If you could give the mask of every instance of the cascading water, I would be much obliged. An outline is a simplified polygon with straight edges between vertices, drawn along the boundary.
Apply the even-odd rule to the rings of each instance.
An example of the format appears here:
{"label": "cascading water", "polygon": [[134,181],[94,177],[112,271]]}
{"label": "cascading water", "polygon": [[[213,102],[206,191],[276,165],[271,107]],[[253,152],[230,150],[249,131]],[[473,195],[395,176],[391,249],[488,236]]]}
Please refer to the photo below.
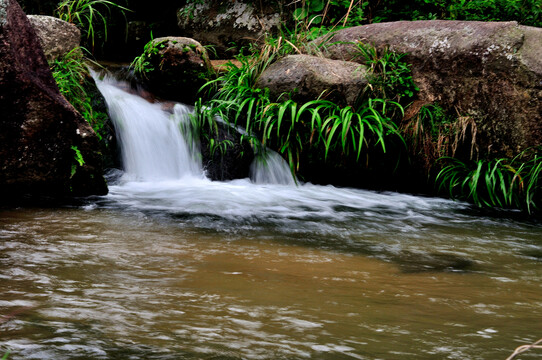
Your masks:
{"label": "cascading water", "polygon": [[120,89],[117,82],[109,77],[96,83],[107,102],[110,114],[115,126],[121,149],[124,168],[126,176],[134,180],[171,180],[186,177],[202,176],[201,161],[198,148],[189,146],[181,129],[181,125],[185,130],[190,128],[184,124],[189,123],[189,108],[180,104],[175,105],[173,115],[163,110],[161,104],[157,103],[153,104],[138,96]]}
{"label": "cascading water", "polygon": [[[195,178],[204,178],[201,161],[201,155],[198,141],[192,137],[190,120],[191,108],[178,102],[173,108],[173,114],[163,109],[160,103],[151,103],[139,96],[122,90],[119,86],[126,87],[126,85],[107,76],[102,81],[95,76],[97,84],[107,102],[110,114],[115,126],[120,145],[125,173],[124,178],[129,180],[150,181],[174,180],[188,177]],[[257,156],[250,170],[250,177],[255,184],[269,184],[296,185],[287,164],[278,153],[268,149],[265,153]]]}
{"label": "cascading water", "polygon": [[268,149],[262,154],[257,154],[250,168],[250,177],[253,182],[257,184],[272,184],[291,185],[295,185],[295,180],[291,174],[290,169],[287,163],[279,154],[272,150]]}

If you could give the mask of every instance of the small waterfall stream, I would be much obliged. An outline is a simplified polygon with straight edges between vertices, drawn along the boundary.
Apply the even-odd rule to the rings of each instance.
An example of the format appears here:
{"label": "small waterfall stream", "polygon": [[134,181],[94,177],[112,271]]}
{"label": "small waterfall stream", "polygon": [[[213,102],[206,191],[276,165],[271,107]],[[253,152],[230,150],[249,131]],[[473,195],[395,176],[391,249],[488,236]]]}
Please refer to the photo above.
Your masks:
{"label": "small waterfall stream", "polygon": [[[125,173],[124,179],[139,181],[155,181],[176,180],[184,178],[204,178],[201,160],[201,155],[198,143],[192,139],[190,120],[191,108],[179,103],[174,105],[172,113],[163,109],[161,103],[152,103],[137,95],[122,90],[128,86],[108,76],[100,79],[95,75],[97,85],[107,102],[111,118],[114,123],[121,150],[123,165]],[[264,155],[259,155],[251,167],[251,179],[258,184],[271,184],[296,185],[287,164],[277,153],[268,149]]]}
{"label": "small waterfall stream", "polygon": [[175,105],[173,114],[164,111],[159,103],[153,104],[138,96],[127,92],[117,87],[116,81],[111,78],[106,78],[96,83],[107,102],[111,118],[114,123],[121,150],[125,175],[134,180],[170,180],[202,175],[201,160],[191,150],[180,130],[181,123],[188,122],[189,111],[186,107],[180,104]]}

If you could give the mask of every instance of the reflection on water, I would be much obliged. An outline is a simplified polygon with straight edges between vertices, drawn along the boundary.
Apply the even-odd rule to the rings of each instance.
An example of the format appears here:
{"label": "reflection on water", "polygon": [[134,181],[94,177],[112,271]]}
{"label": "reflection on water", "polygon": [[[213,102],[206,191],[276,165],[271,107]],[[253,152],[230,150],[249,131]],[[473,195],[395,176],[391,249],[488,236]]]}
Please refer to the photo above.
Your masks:
{"label": "reflection on water", "polygon": [[97,199],[78,209],[13,209],[0,211],[0,347],[12,351],[11,359],[257,359],[280,358],[356,359],[505,359],[516,346],[541,338],[542,294],[541,279],[542,226],[503,218],[472,217],[464,204],[411,196],[307,185],[298,187],[252,185],[246,180],[220,184],[197,179],[189,182],[125,183],[112,186],[110,196]]}

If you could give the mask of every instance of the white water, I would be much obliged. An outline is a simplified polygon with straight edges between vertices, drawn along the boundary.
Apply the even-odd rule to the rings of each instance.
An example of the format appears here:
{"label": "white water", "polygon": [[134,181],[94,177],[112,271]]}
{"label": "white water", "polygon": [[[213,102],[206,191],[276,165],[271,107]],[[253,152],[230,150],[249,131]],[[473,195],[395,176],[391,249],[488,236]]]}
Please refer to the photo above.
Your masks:
{"label": "white water", "polygon": [[[383,194],[355,189],[345,189],[307,184],[296,186],[287,163],[275,152],[267,150],[265,156],[259,155],[251,166],[251,178],[225,182],[214,182],[207,179],[202,168],[198,143],[185,140],[190,137],[190,127],[188,119],[190,108],[181,104],[175,104],[173,114],[163,110],[161,104],[149,102],[137,95],[129,93],[119,88],[128,86],[106,77],[103,81],[97,78],[97,84],[106,99],[121,147],[124,169],[124,174],[118,182],[110,185],[109,206],[135,210],[199,218],[207,216],[245,223],[271,223],[294,231],[307,228],[328,233],[340,231],[355,234],[360,231],[378,234],[383,226],[401,231],[415,223],[433,223],[458,214],[450,214],[450,210],[464,208],[464,205],[440,199],[428,199],[399,194]],[[347,229],[329,222],[349,222]],[[212,221],[204,226],[221,226]],[[360,215],[368,221],[359,221]]]}
{"label": "white water", "polygon": [[263,154],[258,154],[252,164],[250,170],[250,176],[253,182],[257,184],[275,184],[288,185],[292,186],[295,185],[295,181],[291,173],[287,162],[277,153],[269,149]]}
{"label": "white water", "polygon": [[175,105],[173,114],[164,111],[160,103],[151,103],[138,96],[119,89],[116,82],[109,77],[101,81],[97,81],[98,87],[106,99],[111,117],[114,123],[121,150],[125,176],[130,179],[144,181],[171,180],[202,175],[201,162],[197,155],[198,149],[193,152],[184,137],[180,130],[182,125],[189,121],[188,117],[189,111],[186,106],[179,104]]}
{"label": "white water", "polygon": [[[147,181],[157,182],[193,178],[189,181],[205,178],[202,167],[199,141],[193,138],[190,120],[192,109],[185,105],[178,103],[174,105],[172,114],[162,108],[162,104],[149,102],[138,95],[127,92],[118,87],[128,88],[128,85],[106,76],[102,81],[95,76],[97,85],[107,102],[111,118],[114,124],[121,149],[124,171],[124,180]],[[269,149],[262,155],[258,155],[251,168],[250,177],[255,184],[262,184],[295,185],[295,181],[285,160],[277,153]]]}

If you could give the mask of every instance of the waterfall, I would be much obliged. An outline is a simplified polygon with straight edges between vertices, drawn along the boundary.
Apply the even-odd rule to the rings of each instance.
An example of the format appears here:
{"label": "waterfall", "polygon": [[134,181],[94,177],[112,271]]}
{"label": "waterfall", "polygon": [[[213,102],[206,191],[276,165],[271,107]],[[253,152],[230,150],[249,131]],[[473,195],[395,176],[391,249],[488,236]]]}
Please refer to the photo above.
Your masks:
{"label": "waterfall", "polygon": [[275,151],[268,149],[263,152],[257,154],[250,168],[250,177],[253,182],[257,184],[270,184],[291,185],[295,185],[296,181],[292,175],[288,163]]}
{"label": "waterfall", "polygon": [[[193,137],[190,119],[192,108],[178,103],[173,106],[173,113],[163,110],[163,104],[150,102],[135,94],[122,90],[130,86],[107,76],[102,79],[93,74],[99,89],[106,100],[111,118],[115,128],[120,147],[126,180],[145,181],[154,181],[175,180],[188,177],[195,178],[204,178],[199,141]],[[253,183],[260,184],[296,185],[296,183],[287,164],[278,153],[269,149],[257,155],[250,169],[250,178]]]}
{"label": "waterfall", "polygon": [[174,105],[173,114],[164,110],[160,103],[151,103],[137,95],[126,92],[118,87],[119,82],[107,77],[102,80],[97,80],[97,85],[106,100],[111,118],[114,124],[121,150],[125,176],[133,180],[151,181],[179,179],[185,177],[203,177],[199,148],[191,141],[186,141],[190,136],[186,130],[190,128],[189,123],[190,108],[181,104]]}

